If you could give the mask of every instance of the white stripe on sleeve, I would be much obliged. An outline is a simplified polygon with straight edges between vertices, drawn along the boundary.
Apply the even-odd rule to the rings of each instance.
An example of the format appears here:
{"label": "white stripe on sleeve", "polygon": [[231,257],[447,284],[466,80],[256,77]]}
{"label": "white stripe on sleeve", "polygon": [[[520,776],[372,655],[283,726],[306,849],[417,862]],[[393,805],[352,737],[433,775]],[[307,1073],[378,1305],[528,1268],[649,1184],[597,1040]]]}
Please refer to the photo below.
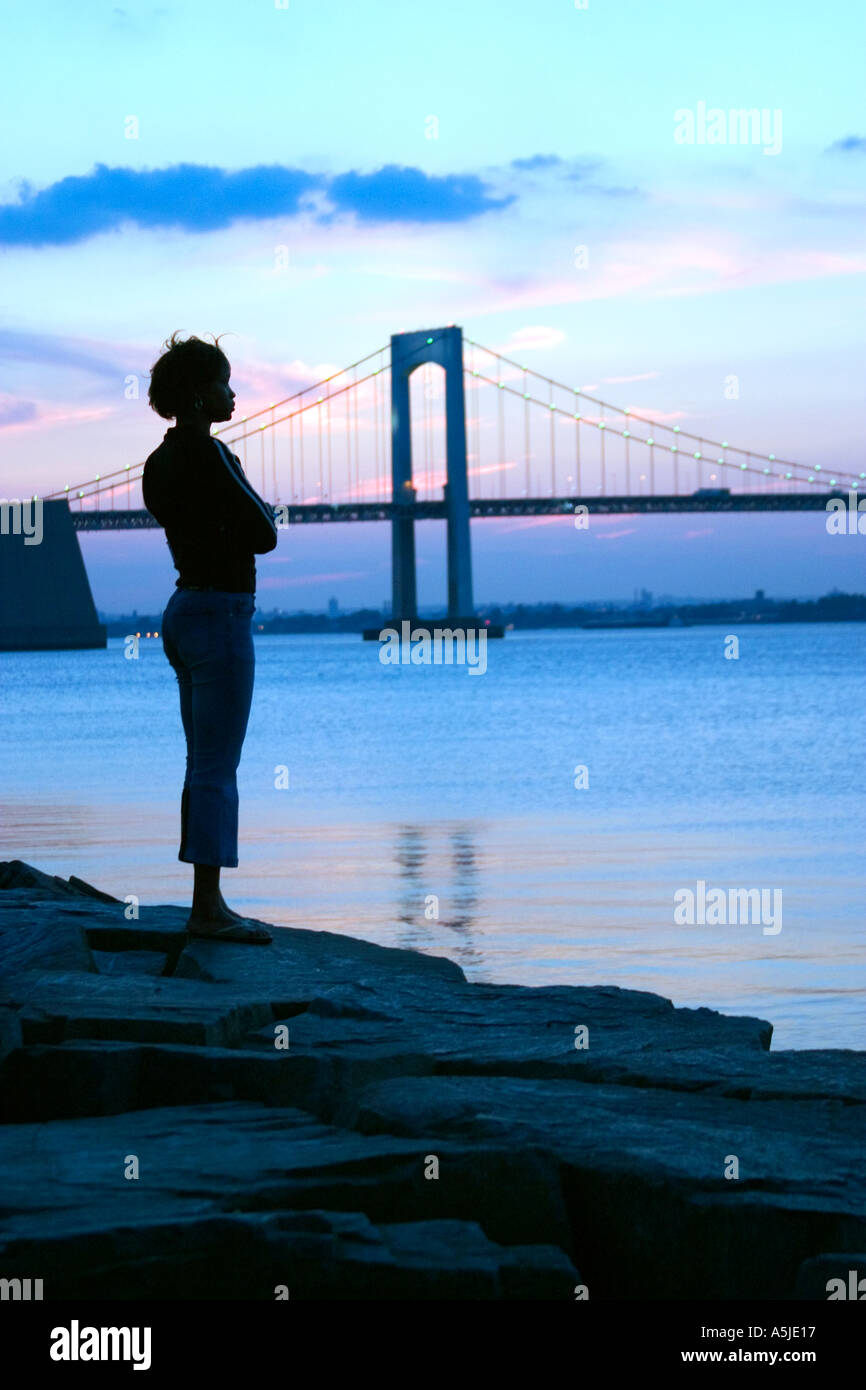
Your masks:
{"label": "white stripe on sleeve", "polygon": [[232,477],[245,492],[256,504],[271,525],[275,526],[273,511],[258,495],[252,488],[242,471],[234,466],[233,457],[225,444],[212,436],[212,441],[217,447],[223,461],[230,472]]}

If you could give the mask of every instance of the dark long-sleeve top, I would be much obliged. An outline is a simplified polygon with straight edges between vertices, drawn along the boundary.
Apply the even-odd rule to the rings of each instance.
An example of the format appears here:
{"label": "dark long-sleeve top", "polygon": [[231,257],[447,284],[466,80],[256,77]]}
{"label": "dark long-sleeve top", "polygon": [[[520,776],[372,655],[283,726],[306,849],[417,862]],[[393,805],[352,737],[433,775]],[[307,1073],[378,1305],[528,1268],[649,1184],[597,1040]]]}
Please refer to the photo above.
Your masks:
{"label": "dark long-sleeve top", "polygon": [[143,476],[143,495],[146,508],[165,531],[167,541],[178,575],[177,586],[209,587],[230,592],[255,592],[256,574],[254,555],[272,551],[278,543],[272,508],[253,490],[238,459],[223,442],[184,426],[173,426],[167,430],[162,443],[146,459]]}

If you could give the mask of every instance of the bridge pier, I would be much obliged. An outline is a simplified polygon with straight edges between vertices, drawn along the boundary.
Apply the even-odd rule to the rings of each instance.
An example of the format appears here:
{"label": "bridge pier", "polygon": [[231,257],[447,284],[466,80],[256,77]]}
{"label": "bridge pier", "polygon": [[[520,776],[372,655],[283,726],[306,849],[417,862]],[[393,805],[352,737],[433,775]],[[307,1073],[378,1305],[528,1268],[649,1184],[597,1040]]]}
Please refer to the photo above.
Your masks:
{"label": "bridge pier", "polygon": [[106,629],[97,616],[70,509],[66,501],[10,502],[1,499],[2,521],[0,528],[0,650],[68,650],[106,647]]}
{"label": "bridge pier", "polygon": [[396,510],[392,522],[392,619],[417,618],[417,597],[414,529],[416,490],[413,483],[409,394],[409,378],[415,369],[426,362],[435,362],[445,370],[446,410],[446,475],[445,500],[447,534],[448,614],[449,620],[474,618],[472,583],[463,365],[462,331],[458,326],[391,335],[392,495]]}

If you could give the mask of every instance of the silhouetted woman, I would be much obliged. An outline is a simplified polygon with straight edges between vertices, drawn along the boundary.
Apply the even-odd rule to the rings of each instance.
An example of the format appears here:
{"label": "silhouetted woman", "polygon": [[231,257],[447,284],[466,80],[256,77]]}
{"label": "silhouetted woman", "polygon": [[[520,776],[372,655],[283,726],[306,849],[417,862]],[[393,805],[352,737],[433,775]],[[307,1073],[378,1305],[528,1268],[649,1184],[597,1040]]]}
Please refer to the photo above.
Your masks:
{"label": "silhouetted woman", "polygon": [[249,716],[254,678],[252,621],[255,605],[255,554],[272,551],[278,542],[272,511],[251,487],[236,456],[209,432],[212,423],[231,419],[236,395],[229,384],[231,367],[217,340],[212,345],[194,337],[181,342],[174,333],[152,370],[148,402],[161,417],[177,421],[146,461],[143,478],[144,504],[163,528],[179,577],[162,619],[163,645],[179,684],[181,716],[187,744],[186,776],[182,795],[180,861],[194,864],[194,895],[187,929],[194,936],[265,944],[273,939],[268,931],[229,909],[220,892],[220,869],[238,864],[238,797],[236,776]]}

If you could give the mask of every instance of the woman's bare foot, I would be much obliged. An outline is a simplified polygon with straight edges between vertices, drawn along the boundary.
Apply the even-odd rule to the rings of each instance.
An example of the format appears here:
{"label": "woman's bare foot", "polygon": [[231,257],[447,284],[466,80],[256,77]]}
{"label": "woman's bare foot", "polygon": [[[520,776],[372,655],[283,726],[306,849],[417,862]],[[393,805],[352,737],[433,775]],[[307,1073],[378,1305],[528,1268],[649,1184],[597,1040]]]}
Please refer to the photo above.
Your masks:
{"label": "woman's bare foot", "polygon": [[196,864],[193,902],[186,928],[190,935],[195,937],[262,944],[272,942],[272,936],[265,926],[242,916],[228,907],[219,888],[220,867]]}
{"label": "woman's bare foot", "polygon": [[266,944],[272,941],[272,935],[262,926],[239,917],[235,914],[227,915],[220,914],[212,917],[190,917],[187,923],[187,930],[190,936],[202,939],[210,939],[255,944]]}
{"label": "woman's bare foot", "polygon": [[231,909],[220,892],[219,895],[219,904],[222,912],[230,918],[235,920],[242,921],[251,920]]}

